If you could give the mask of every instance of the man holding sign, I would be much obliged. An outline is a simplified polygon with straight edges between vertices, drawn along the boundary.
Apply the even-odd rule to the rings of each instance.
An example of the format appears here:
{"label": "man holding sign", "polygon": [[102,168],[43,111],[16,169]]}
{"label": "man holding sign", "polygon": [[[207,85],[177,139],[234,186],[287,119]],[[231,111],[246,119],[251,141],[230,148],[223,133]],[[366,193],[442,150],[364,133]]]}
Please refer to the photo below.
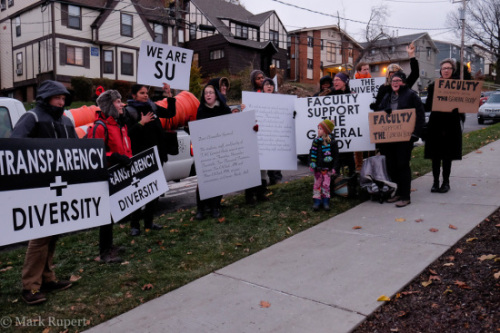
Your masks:
{"label": "man holding sign", "polygon": [[[410,136],[405,138],[398,142],[384,143],[380,145],[381,154],[386,156],[387,170],[392,181],[396,183],[398,187],[394,197],[387,200],[387,202],[396,203],[396,207],[404,207],[411,203],[410,199],[411,179],[411,172],[410,163],[413,144],[420,137],[422,129],[425,123],[425,115],[422,103],[418,95],[406,85],[406,75],[401,71],[394,73],[391,79],[391,91],[386,94],[382,100],[381,104],[381,108],[386,114],[391,115],[393,110],[410,109],[415,109],[415,125],[411,132]],[[404,119],[407,120],[411,117],[412,113],[406,113]],[[398,119],[403,120],[402,115]]]}

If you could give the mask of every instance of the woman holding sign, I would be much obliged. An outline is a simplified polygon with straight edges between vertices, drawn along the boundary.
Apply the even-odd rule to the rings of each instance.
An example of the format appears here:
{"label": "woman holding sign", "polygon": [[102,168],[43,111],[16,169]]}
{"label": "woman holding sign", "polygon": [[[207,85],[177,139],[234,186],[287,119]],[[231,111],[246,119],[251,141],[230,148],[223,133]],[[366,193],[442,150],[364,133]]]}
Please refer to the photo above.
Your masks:
{"label": "woman holding sign", "polygon": [[[168,107],[164,108],[156,104],[149,99],[148,90],[148,86],[137,84],[133,85],[131,93],[132,99],[128,99],[125,113],[127,120],[128,133],[131,141],[133,155],[152,147],[157,146],[160,159],[163,164],[168,160],[168,148],[166,135],[159,118],[173,118],[176,114],[176,99],[172,97],[172,93],[168,84],[164,82],[163,86],[164,94],[167,97]],[[131,217],[131,236],[138,236],[140,233],[140,227],[139,222],[142,216],[144,217],[144,225],[145,229],[159,230],[163,227],[153,223],[154,212],[158,201],[158,197],[146,205],[144,211],[140,209],[133,213]]]}
{"label": "woman holding sign", "polygon": [[[456,108],[450,112],[433,111],[434,82],[428,86],[428,95],[425,106],[426,111],[431,111],[425,135],[425,145],[424,158],[432,160],[433,184],[430,192],[447,193],[450,189],[449,176],[450,178],[452,160],[462,160],[462,130],[461,121],[465,123],[465,114],[460,114]],[[440,62],[440,73],[442,79],[459,79],[459,75],[454,75],[456,68],[456,64],[453,59],[447,58]],[[439,183],[441,166],[442,164],[442,175],[443,181],[440,187]]]}
{"label": "woman holding sign", "polygon": [[394,197],[391,198],[386,202],[395,203],[396,207],[404,207],[411,203],[410,199],[411,181],[411,170],[410,166],[411,154],[414,142],[420,137],[422,129],[425,123],[425,115],[423,106],[419,96],[406,85],[406,76],[403,72],[399,71],[392,76],[391,83],[391,92],[386,94],[382,100],[381,107],[387,114],[391,114],[392,110],[411,109],[415,109],[416,115],[415,127],[409,141],[385,143],[380,145],[381,154],[386,156],[387,171],[392,181],[396,183],[398,187]]}

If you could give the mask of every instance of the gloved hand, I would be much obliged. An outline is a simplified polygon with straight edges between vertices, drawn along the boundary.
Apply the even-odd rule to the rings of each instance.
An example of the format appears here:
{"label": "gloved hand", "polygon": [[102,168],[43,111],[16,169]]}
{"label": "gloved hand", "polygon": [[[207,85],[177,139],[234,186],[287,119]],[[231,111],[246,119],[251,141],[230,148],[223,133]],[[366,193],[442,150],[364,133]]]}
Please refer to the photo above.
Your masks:
{"label": "gloved hand", "polygon": [[389,116],[392,112],[392,108],[387,108],[384,110]]}
{"label": "gloved hand", "polygon": [[459,113],[459,109],[458,108],[454,108],[452,111],[453,114],[458,114]]}
{"label": "gloved hand", "polygon": [[377,105],[376,103],[371,103],[369,106],[371,110],[376,111]]}
{"label": "gloved hand", "polygon": [[256,132],[258,132],[259,128],[258,124],[256,124],[253,126],[253,130]]}
{"label": "gloved hand", "polygon": [[417,136],[413,134],[412,133],[410,140],[413,144],[415,142],[419,140],[418,136]]}
{"label": "gloved hand", "polygon": [[109,161],[112,166],[113,165],[118,164],[122,166],[129,166],[132,164],[132,160],[128,157],[126,156],[115,152],[114,154],[113,152],[109,158]]}
{"label": "gloved hand", "polygon": [[295,119],[297,114],[297,113],[294,109],[293,114],[293,119]]}
{"label": "gloved hand", "polygon": [[314,170],[316,167],[316,163],[312,162],[310,164],[310,168]]}

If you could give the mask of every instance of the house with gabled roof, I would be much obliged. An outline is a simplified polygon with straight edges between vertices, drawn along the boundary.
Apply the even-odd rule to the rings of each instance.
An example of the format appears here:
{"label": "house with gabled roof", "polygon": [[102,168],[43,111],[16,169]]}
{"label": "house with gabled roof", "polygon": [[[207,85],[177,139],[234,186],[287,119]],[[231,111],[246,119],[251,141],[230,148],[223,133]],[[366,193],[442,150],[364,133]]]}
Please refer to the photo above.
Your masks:
{"label": "house with gabled roof", "polygon": [[148,40],[172,44],[174,36],[175,13],[161,0],[122,0],[118,1],[108,0],[68,0],[62,1],[10,1],[0,12],[0,38],[2,45],[0,56],[0,95],[13,97],[23,101],[33,101],[36,95],[36,87],[46,79],[58,80],[69,87],[72,76],[83,76],[91,78],[106,78],[136,82],[138,57],[141,40]]}
{"label": "house with gabled roof", "polygon": [[262,70],[269,75],[271,66],[283,71],[287,68],[287,31],[275,11],[270,11],[258,14],[251,13],[240,5],[222,0],[190,0],[186,17],[189,27],[185,46],[194,51],[194,64],[200,66],[203,75],[209,75],[225,69],[232,73],[236,73],[249,67]]}

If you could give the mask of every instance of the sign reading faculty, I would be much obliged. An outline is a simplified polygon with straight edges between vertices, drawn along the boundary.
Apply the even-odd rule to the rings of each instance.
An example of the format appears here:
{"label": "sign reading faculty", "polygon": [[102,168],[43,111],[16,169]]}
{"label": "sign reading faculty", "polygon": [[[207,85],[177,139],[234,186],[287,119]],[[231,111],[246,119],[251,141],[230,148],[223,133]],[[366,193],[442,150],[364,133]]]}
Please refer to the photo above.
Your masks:
{"label": "sign reading faculty", "polygon": [[114,221],[118,221],[168,191],[168,186],[164,175],[156,146],[155,146],[135,155],[131,158],[132,164],[127,167],[116,165],[109,169],[109,178],[111,214]]}
{"label": "sign reading faculty", "polygon": [[190,73],[193,54],[193,50],[186,49],[148,41],[142,41],[139,53],[138,69],[137,82],[141,84],[161,87],[164,82],[168,83],[173,89],[189,90]]}
{"label": "sign reading faculty", "polygon": [[69,139],[65,140],[47,139],[0,139],[0,216],[2,216],[3,226],[0,236],[0,245],[4,245],[98,226],[110,223],[108,181],[104,145],[102,140],[91,140]]}
{"label": "sign reading faculty", "polygon": [[477,113],[482,87],[482,81],[464,80],[436,79],[435,84],[433,102],[433,110],[436,111],[450,112],[457,107],[460,113]]}
{"label": "sign reading faculty", "polygon": [[402,142],[409,141],[414,130],[416,118],[415,109],[406,109],[402,110],[394,110],[390,115],[383,111],[377,112],[369,112],[370,140],[373,143]]}

